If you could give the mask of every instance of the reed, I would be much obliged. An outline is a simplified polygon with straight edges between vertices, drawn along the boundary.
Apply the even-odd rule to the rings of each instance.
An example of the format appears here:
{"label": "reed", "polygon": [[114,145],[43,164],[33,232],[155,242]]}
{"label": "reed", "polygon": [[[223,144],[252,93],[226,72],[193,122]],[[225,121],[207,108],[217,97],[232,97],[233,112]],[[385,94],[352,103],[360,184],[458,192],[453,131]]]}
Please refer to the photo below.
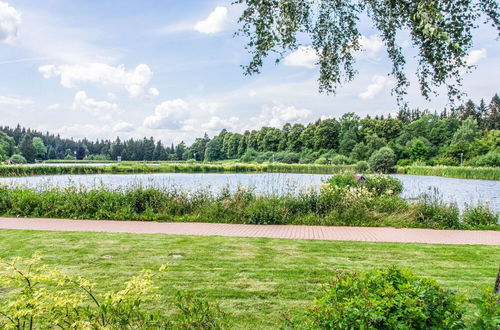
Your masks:
{"label": "reed", "polygon": [[447,166],[406,166],[397,168],[397,173],[401,174],[418,175],[438,176],[468,179],[500,180],[500,167],[469,167]]}

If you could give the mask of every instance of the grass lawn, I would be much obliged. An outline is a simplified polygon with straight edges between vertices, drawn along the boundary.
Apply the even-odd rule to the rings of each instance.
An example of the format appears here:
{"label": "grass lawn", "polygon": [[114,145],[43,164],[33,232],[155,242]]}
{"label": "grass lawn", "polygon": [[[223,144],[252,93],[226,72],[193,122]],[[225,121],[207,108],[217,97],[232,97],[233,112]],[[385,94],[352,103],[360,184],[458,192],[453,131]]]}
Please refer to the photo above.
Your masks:
{"label": "grass lawn", "polygon": [[[189,290],[210,300],[219,302],[223,309],[230,314],[236,328],[276,328],[281,322],[281,316],[283,312],[309,304],[314,296],[321,292],[321,283],[326,283],[336,269],[357,270],[388,266],[392,264],[407,268],[420,275],[433,277],[445,286],[459,291],[469,296],[478,296],[484,288],[492,288],[497,271],[500,246],[473,246],[348,242],[251,238],[201,237],[165,235],[133,234],[42,232],[13,230],[0,230],[0,257],[29,256],[36,250],[42,251],[44,262],[72,274],[77,274],[94,281],[102,288],[117,288],[132,275],[145,268],[156,268],[165,263],[171,264],[166,283],[158,283],[164,296],[169,298],[178,290]],[[181,254],[184,258],[173,258],[171,254]]]}

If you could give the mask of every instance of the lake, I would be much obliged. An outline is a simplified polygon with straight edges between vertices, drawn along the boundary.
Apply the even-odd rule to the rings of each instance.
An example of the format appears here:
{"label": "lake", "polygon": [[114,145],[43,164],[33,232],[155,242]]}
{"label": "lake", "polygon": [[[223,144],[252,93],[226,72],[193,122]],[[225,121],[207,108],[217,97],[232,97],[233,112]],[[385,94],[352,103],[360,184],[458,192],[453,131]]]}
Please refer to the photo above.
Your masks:
{"label": "lake", "polygon": [[[182,189],[188,191],[203,189],[218,192],[224,187],[234,190],[238,187],[251,187],[259,194],[278,194],[295,193],[311,187],[318,188],[324,180],[332,176],[321,174],[271,173],[159,173],[155,174],[109,174],[87,175],[62,175],[0,178],[0,184],[19,185],[40,189],[77,185],[89,188],[97,186],[103,186],[113,189],[122,189],[138,185],[161,188],[168,187]],[[461,209],[467,204],[488,203],[494,212],[500,212],[500,181],[462,179],[427,176],[399,175],[390,175],[402,181],[404,188],[402,196],[406,198],[415,198],[423,193],[438,190],[446,202],[456,202]]]}

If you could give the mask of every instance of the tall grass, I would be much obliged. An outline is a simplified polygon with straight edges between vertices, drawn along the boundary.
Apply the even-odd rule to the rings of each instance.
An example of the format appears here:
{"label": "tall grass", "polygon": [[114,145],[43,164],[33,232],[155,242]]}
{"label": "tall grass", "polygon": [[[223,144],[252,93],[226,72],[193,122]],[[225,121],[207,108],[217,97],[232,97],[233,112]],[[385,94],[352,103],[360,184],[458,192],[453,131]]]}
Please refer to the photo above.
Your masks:
{"label": "tall grass", "polygon": [[[462,222],[456,206],[448,205],[437,199],[426,199],[411,203],[398,196],[399,186],[393,182],[384,182],[395,179],[388,177],[380,177],[369,185],[360,186],[355,183],[339,186],[334,181],[324,184],[320,190],[292,191],[283,195],[258,195],[251,189],[242,187],[233,192],[227,188],[215,193],[207,188],[188,193],[175,187],[158,188],[139,186],[113,190],[102,186],[90,188],[75,186],[65,188],[39,189],[11,186],[0,186],[0,216],[9,216],[115,220],[140,220],[186,222],[209,222],[255,224],[279,224],[412,227],[457,229],[462,228],[475,228],[474,221]],[[492,229],[500,229],[495,222],[486,224]]]}
{"label": "tall grass", "polygon": [[133,162],[135,163],[122,163],[103,166],[95,165],[46,166],[42,165],[0,166],[0,175],[5,177],[14,176],[46,175],[67,174],[115,174],[138,173],[165,173],[176,172],[199,173],[232,172],[272,172],[333,174],[348,171],[354,172],[354,166],[301,164],[282,164],[278,163],[262,164],[251,164],[237,163],[233,164],[181,163],[165,163],[147,164]]}
{"label": "tall grass", "polygon": [[397,173],[401,174],[420,175],[437,176],[458,178],[471,179],[500,180],[500,167],[468,167],[446,166],[406,166],[406,167],[397,167]]}

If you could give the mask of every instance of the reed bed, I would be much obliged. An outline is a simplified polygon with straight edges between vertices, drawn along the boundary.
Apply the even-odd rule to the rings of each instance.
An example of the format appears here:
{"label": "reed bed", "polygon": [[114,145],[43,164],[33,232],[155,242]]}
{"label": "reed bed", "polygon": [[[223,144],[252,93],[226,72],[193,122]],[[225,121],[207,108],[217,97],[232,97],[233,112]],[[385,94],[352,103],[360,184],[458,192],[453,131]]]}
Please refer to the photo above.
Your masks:
{"label": "reed bed", "polygon": [[408,166],[406,167],[398,167],[396,172],[400,174],[419,175],[436,176],[469,179],[499,180],[500,180],[500,167],[469,167],[447,166]]}

